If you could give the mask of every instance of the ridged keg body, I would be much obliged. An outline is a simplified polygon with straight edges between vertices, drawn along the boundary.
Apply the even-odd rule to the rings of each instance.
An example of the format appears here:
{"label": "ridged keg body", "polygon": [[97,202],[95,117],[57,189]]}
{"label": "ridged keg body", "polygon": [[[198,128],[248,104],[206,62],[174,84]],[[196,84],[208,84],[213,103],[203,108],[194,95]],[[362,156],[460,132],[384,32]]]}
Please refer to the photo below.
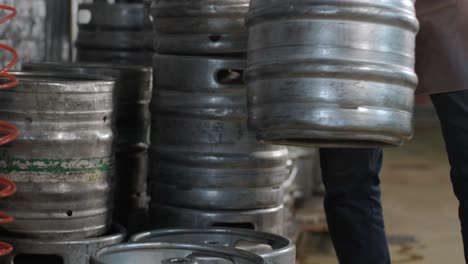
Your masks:
{"label": "ridged keg body", "polygon": [[83,75],[29,73],[14,73],[21,81],[17,87],[0,93],[0,119],[17,126],[21,132],[20,136],[13,142],[0,149],[1,153],[0,172],[17,184],[18,190],[14,196],[0,200],[0,208],[14,217],[15,221],[11,224],[2,226],[3,230],[10,234],[30,238],[59,239],[70,239],[97,236],[104,233],[110,228],[113,208],[114,164],[114,135],[113,130],[114,82]]}
{"label": "ridged keg body", "polygon": [[69,73],[96,74],[115,78],[117,88],[116,109],[115,113],[117,134],[116,139],[117,144],[116,153],[116,178],[115,221],[123,225],[131,232],[138,228],[140,222],[144,222],[144,215],[147,210],[147,166],[150,126],[150,118],[149,105],[152,94],[152,69],[148,67],[132,66],[120,66],[109,64],[83,63],[66,63],[38,62],[24,64],[22,69],[30,71],[51,71]]}
{"label": "ridged keg body", "polygon": [[152,9],[154,28],[157,32],[158,38],[155,42],[155,50],[161,54],[181,54],[202,55],[241,54],[246,52],[247,44],[247,32],[245,26],[244,18],[248,10],[249,0],[201,0],[197,1],[183,0],[163,0],[159,1],[155,1]]}
{"label": "ridged keg body", "polygon": [[118,3],[112,4],[97,2],[95,3],[84,3],[79,6],[78,17],[78,22],[79,30],[76,42],[77,52],[77,60],[83,62],[93,62],[114,63],[134,65],[151,65],[151,57],[153,53],[153,44],[155,36],[152,28],[148,10],[143,3]]}
{"label": "ridged keg body", "polygon": [[360,147],[398,145],[411,138],[413,131],[412,125],[414,97],[417,80],[414,70],[415,56],[415,39],[418,28],[414,5],[411,0],[366,1],[360,0],[296,0],[292,1],[274,0],[252,0],[247,18],[249,34],[248,61],[246,79],[249,90],[249,99],[251,123],[258,132],[259,139],[280,144],[304,146],[341,147],[345,146]]}
{"label": "ridged keg body", "polygon": [[150,151],[151,174],[150,178],[153,202],[188,208],[196,208],[208,210],[254,209],[280,206],[283,201],[282,183],[288,178],[288,153],[286,148],[258,143],[247,125],[246,91],[242,81],[242,76],[245,60],[233,58],[198,57],[163,55],[155,55],[155,77],[157,81],[151,106],[153,119],[152,124],[152,145]]}

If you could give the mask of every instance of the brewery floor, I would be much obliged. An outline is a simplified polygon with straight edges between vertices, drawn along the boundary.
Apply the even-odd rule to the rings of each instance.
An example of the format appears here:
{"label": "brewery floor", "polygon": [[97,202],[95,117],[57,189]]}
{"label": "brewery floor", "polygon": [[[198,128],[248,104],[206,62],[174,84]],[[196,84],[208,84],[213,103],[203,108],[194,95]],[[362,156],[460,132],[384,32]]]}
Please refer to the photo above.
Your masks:
{"label": "brewery floor", "polygon": [[[452,264],[464,263],[461,238],[459,232],[460,227],[457,216],[457,203],[453,195],[449,175],[449,168],[440,131],[435,120],[423,115],[418,117],[418,126],[415,137],[411,142],[400,148],[386,149],[384,167],[382,175],[383,187],[383,199],[387,229],[391,243],[392,263],[437,264],[445,263]],[[337,264],[329,239],[312,232],[308,232],[299,244],[300,259],[302,264]]]}

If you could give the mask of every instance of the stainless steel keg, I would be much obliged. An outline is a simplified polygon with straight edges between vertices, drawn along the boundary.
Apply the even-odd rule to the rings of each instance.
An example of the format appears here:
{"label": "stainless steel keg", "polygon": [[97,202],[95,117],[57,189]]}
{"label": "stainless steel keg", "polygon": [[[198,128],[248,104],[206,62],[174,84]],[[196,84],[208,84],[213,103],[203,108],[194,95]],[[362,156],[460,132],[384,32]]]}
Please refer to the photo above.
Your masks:
{"label": "stainless steel keg", "polygon": [[240,54],[246,52],[247,44],[247,32],[244,23],[244,18],[248,10],[249,0],[201,0],[197,1],[183,0],[175,1],[171,0],[154,1],[152,12],[154,25],[158,38],[155,42],[155,50],[161,54],[189,54],[193,55],[202,54]]}
{"label": "stainless steel keg", "polygon": [[121,29],[126,30],[145,29],[153,27],[149,16],[149,10],[145,9],[144,5],[140,3],[125,3],[119,2],[116,4],[109,4],[106,2],[99,2],[95,1],[94,3],[84,3],[80,5],[78,13],[78,24],[80,28],[85,29]]}
{"label": "stainless steel keg", "polygon": [[14,217],[15,221],[11,224],[2,226],[3,233],[30,238],[57,239],[71,239],[98,236],[104,233],[110,228],[113,205],[114,163],[113,135],[114,81],[97,77],[57,73],[35,73],[20,72],[12,73],[20,79],[18,87],[0,92],[0,120],[4,120],[18,127],[21,133],[18,139],[0,149],[0,172],[16,183],[19,190],[14,196],[0,200],[0,208]]}
{"label": "stainless steel keg", "polygon": [[248,251],[258,255],[263,258],[266,264],[295,264],[296,252],[294,243],[289,239],[282,236],[269,233],[242,229],[231,229],[211,228],[209,229],[166,229],[150,231],[137,234],[131,237],[129,241],[136,242],[151,242],[174,243],[183,243],[213,246],[217,247],[222,246],[230,248],[236,248]]}
{"label": "stainless steel keg", "polygon": [[77,60],[84,62],[100,62],[117,63],[135,65],[151,65],[151,59],[146,58],[152,56],[153,50],[153,43],[155,35],[152,30],[151,23],[148,10],[143,3],[119,3],[111,4],[103,2],[96,2],[94,3],[87,3],[79,5],[78,18],[78,22],[79,30],[76,42],[77,52]]}
{"label": "stainless steel keg", "polygon": [[76,45],[79,49],[84,48],[94,49],[127,50],[152,50],[154,35],[151,29],[140,31],[129,30],[111,31],[105,31],[87,30],[81,29],[79,32]]}
{"label": "stainless steel keg", "polygon": [[79,239],[52,240],[36,239],[29,239],[10,237],[1,237],[2,241],[7,241],[15,246],[14,252],[0,260],[0,264],[19,264],[42,263],[82,264],[88,263],[90,257],[93,252],[103,247],[116,244],[121,243],[125,240],[126,234],[125,229],[120,226],[114,226],[108,233],[98,237]]}
{"label": "stainless steel keg", "polygon": [[211,263],[216,264],[224,264],[228,263],[235,264],[263,264],[264,262],[262,258],[252,253],[243,250],[223,248],[224,247],[215,248],[206,246],[182,244],[170,243],[128,243],[118,245],[108,246],[98,250],[93,254],[90,260],[90,264],[131,264],[135,263],[142,264],[207,264]]}
{"label": "stainless steel keg", "polygon": [[251,123],[258,132],[259,139],[280,144],[304,146],[339,147],[361,147],[399,145],[412,137],[412,128],[414,93],[418,80],[414,71],[415,55],[415,38],[418,28],[413,1],[407,0],[372,1],[350,0],[297,0],[293,1],[273,0],[252,0],[247,18],[249,34],[248,61],[246,80],[248,85]]}
{"label": "stainless steel keg", "polygon": [[156,55],[154,64],[156,84],[151,108],[153,116],[152,127],[152,145],[150,149],[150,185],[152,202],[184,207],[209,210],[254,209],[280,206],[283,201],[283,192],[282,183],[288,178],[288,155],[287,148],[257,143],[255,136],[248,128],[247,119],[246,91],[242,79],[245,60],[236,58],[178,56],[168,55]]}
{"label": "stainless steel keg", "polygon": [[147,187],[147,151],[149,147],[150,118],[149,105],[152,93],[152,69],[148,67],[132,66],[122,66],[107,64],[85,63],[74,63],[35,62],[23,64],[23,69],[29,71],[47,71],[102,75],[116,78],[117,93],[116,114],[117,142],[116,157],[116,197],[115,202],[116,206],[114,211],[115,221],[125,226],[132,233],[136,230],[141,230],[145,218],[143,214],[147,209],[147,197],[146,193]]}
{"label": "stainless steel keg", "polygon": [[272,208],[252,210],[204,210],[188,209],[163,205],[152,204],[150,209],[151,215],[151,228],[208,228],[213,227],[242,228],[272,233],[282,235],[284,234],[284,207],[280,206]]}

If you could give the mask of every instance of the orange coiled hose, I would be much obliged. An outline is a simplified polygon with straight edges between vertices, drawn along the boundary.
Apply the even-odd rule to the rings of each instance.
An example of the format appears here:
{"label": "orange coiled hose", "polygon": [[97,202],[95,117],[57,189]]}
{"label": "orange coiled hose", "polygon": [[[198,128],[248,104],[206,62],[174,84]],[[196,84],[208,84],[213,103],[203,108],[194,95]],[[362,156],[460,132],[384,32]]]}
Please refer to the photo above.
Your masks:
{"label": "orange coiled hose", "polygon": [[[11,81],[0,85],[0,90],[15,87],[18,83],[17,78],[7,72],[15,65],[18,59],[18,54],[14,49],[4,44],[0,44],[0,48],[9,51],[13,56],[13,60],[0,70],[0,75]],[[2,135],[0,138],[0,145],[8,144],[19,136],[19,130],[14,126],[3,121],[0,121],[0,134]],[[5,198],[13,195],[16,191],[16,185],[6,177],[0,175],[0,198]],[[0,19],[0,24],[4,23],[9,20],[15,17],[17,13],[16,9],[12,7],[4,5],[0,5],[0,10],[5,10],[11,13]],[[0,257],[10,254],[13,250],[13,248],[10,244],[0,241]],[[11,216],[3,212],[0,212],[0,224],[5,224],[10,223],[14,220]]]}

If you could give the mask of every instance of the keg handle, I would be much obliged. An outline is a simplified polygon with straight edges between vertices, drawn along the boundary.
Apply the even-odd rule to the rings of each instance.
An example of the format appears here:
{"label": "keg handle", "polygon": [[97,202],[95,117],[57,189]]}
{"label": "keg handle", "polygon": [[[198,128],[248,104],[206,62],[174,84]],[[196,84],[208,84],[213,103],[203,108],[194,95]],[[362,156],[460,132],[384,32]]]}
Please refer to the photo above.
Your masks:
{"label": "keg handle", "polygon": [[[214,258],[219,259],[226,260],[234,264],[251,264],[251,262],[247,261],[244,259],[240,257],[227,255],[222,254],[213,252],[204,252],[194,251],[194,252],[187,256],[187,258],[192,260],[196,263],[209,263],[209,261],[205,261],[204,258]],[[220,247],[217,247],[223,249],[226,247]]]}
{"label": "keg handle", "polygon": [[169,258],[161,261],[161,264],[197,264],[199,263],[195,260],[190,258]]}
{"label": "keg handle", "polygon": [[222,68],[224,69],[219,69],[215,72],[214,80],[215,78],[216,83],[220,84],[221,85],[245,85],[243,78],[244,78],[244,69],[228,68]]}
{"label": "keg handle", "polygon": [[271,244],[270,243],[270,241],[266,239],[262,239],[254,237],[234,237],[232,238],[223,238],[227,240],[222,242],[215,240],[210,240],[204,241],[204,244],[210,246],[220,246],[233,248],[237,248],[237,244],[242,241],[254,243],[259,243],[267,245]]}

